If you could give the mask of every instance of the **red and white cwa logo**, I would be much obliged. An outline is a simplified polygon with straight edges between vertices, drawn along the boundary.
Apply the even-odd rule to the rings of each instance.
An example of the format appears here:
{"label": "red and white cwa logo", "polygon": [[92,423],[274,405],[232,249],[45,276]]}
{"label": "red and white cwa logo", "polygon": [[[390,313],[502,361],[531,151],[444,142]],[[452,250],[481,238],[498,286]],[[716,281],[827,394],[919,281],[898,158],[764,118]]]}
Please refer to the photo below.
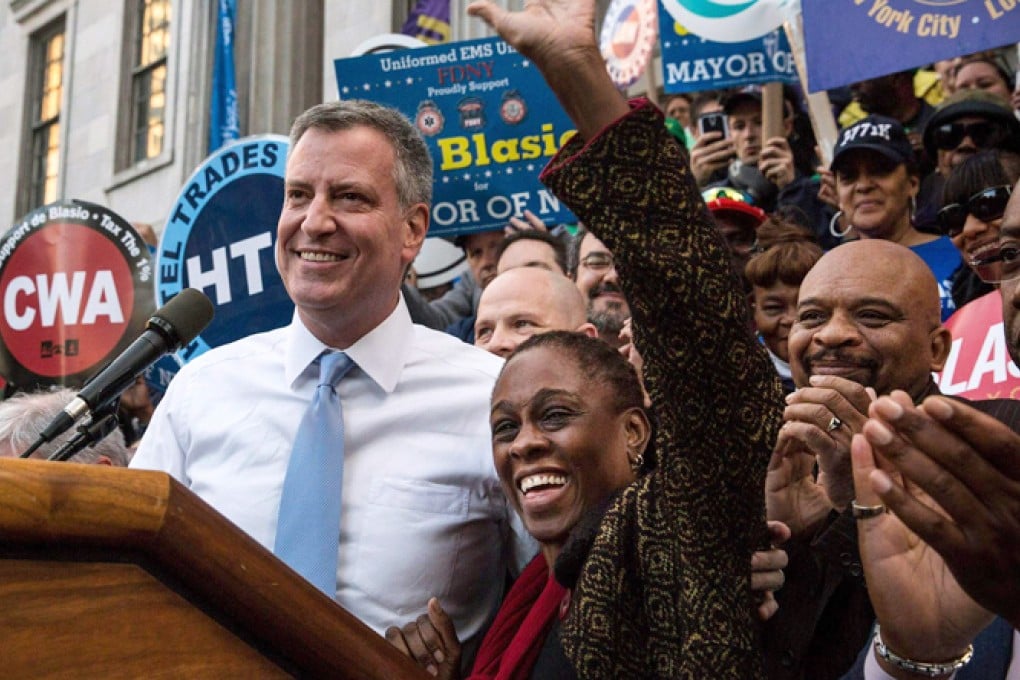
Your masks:
{"label": "red and white cwa logo", "polygon": [[27,236],[11,254],[0,278],[3,312],[0,322],[0,337],[14,361],[30,372],[43,377],[67,376],[90,371],[118,345],[130,323],[135,300],[131,265],[122,249],[101,231],[81,224],[50,222]]}

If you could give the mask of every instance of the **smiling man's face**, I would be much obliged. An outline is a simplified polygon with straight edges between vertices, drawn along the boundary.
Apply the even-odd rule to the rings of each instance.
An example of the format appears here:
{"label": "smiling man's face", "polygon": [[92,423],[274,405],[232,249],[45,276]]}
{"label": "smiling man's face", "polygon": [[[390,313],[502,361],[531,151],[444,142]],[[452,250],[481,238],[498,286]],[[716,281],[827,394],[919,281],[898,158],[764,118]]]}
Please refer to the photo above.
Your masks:
{"label": "smiling man's face", "polygon": [[790,332],[788,343],[792,376],[797,387],[807,386],[810,375],[837,375],[874,388],[881,395],[901,388],[917,398],[929,384],[931,372],[941,369],[951,347],[949,332],[940,324],[940,300],[936,281],[924,261],[903,246],[883,240],[865,239],[840,246],[826,254],[805,277],[799,292],[796,320]]}
{"label": "smiling man's face", "polygon": [[428,226],[428,208],[423,204],[401,207],[394,177],[395,150],[383,134],[371,128],[359,126],[334,132],[313,128],[303,133],[287,160],[284,203],[278,223],[277,266],[284,284],[306,326],[322,341],[347,346],[388,316],[397,305],[399,288],[406,268],[419,251]]}

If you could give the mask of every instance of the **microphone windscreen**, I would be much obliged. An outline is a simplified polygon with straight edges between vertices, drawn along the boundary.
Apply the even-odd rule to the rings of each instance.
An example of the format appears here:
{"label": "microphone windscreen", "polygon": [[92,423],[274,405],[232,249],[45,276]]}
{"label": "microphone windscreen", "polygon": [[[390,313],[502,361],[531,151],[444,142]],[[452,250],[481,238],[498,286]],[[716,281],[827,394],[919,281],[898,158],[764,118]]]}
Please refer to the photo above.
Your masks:
{"label": "microphone windscreen", "polygon": [[210,299],[197,289],[187,287],[154,313],[153,318],[157,318],[174,329],[178,345],[185,345],[189,343],[212,321],[214,314],[214,308]]}

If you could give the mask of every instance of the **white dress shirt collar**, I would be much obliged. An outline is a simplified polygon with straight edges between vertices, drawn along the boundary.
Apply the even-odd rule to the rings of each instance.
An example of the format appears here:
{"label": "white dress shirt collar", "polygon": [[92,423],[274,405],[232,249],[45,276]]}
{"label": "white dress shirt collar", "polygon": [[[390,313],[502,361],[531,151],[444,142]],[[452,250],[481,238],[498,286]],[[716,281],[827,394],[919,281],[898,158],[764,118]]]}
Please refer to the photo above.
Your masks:
{"label": "white dress shirt collar", "polygon": [[[392,392],[396,387],[406,362],[413,339],[414,329],[406,304],[401,296],[394,310],[386,319],[344,351],[366,375],[387,393]],[[294,388],[297,380],[322,352],[330,348],[316,338],[304,325],[296,310],[288,330],[284,371],[287,384]]]}

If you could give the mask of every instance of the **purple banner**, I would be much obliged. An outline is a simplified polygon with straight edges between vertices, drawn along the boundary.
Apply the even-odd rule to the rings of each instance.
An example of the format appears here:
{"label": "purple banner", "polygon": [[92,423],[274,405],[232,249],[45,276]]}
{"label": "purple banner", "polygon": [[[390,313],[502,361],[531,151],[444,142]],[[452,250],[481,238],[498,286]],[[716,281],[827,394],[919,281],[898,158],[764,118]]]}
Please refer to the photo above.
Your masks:
{"label": "purple banner", "polygon": [[411,11],[401,30],[403,34],[417,38],[428,44],[436,44],[448,42],[451,37],[449,0],[419,0]]}

